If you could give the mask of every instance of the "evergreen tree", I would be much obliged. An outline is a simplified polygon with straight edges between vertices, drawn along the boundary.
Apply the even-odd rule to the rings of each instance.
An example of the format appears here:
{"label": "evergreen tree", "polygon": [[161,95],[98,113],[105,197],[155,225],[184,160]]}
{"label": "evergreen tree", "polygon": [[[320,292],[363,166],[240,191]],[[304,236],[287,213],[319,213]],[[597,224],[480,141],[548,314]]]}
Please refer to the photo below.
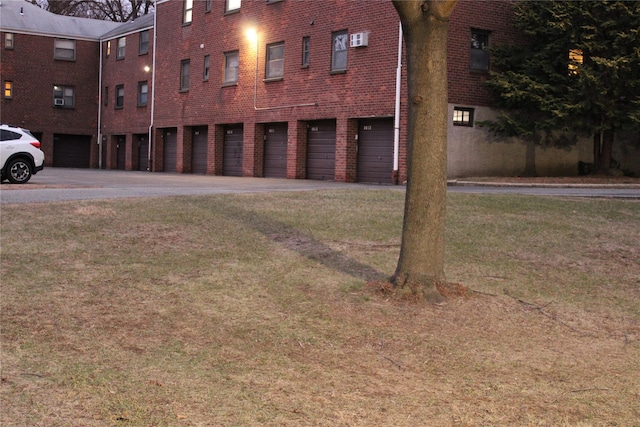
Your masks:
{"label": "evergreen tree", "polygon": [[545,145],[561,145],[567,142],[566,136],[572,133],[593,136],[595,173],[607,173],[610,167],[614,134],[620,130],[636,127],[640,124],[640,1],[523,1],[516,4],[514,24],[524,35],[523,43],[494,49],[492,56],[493,66],[497,70],[487,83],[496,97],[495,106],[502,112],[496,120],[482,123],[496,133],[505,136],[516,136]]}

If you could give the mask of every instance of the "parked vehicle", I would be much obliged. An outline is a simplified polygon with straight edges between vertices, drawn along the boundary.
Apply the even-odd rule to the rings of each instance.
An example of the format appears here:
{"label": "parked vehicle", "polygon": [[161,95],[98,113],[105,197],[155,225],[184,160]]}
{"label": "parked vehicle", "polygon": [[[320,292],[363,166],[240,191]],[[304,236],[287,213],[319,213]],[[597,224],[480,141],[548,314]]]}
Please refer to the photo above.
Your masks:
{"label": "parked vehicle", "polygon": [[44,166],[44,154],[40,149],[40,141],[31,134],[29,130],[4,124],[0,124],[0,181],[9,180],[9,182],[16,184],[23,184],[29,181],[31,176],[42,170]]}

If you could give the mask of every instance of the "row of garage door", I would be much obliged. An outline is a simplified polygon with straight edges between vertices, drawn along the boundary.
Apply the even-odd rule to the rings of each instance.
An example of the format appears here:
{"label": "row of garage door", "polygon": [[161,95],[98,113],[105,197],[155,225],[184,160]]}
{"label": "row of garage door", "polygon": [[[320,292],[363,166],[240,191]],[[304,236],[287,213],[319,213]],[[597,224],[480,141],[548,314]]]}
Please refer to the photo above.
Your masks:
{"label": "row of garage door", "polygon": [[[369,183],[391,183],[393,162],[393,123],[391,119],[370,119],[359,121],[357,164],[357,181]],[[309,122],[307,136],[307,156],[306,163],[307,179],[334,180],[336,144],[336,120]],[[287,123],[274,123],[265,125],[264,154],[264,176],[271,178],[285,178],[287,169]],[[89,167],[90,157],[90,137],[62,135],[54,139],[54,166],[67,167]],[[243,125],[227,125],[224,132],[223,165],[223,174],[229,176],[241,176],[243,156]],[[208,153],[208,127],[192,128],[192,147],[191,169],[192,173],[203,174],[207,172]],[[163,156],[163,171],[168,172],[177,172],[177,135],[174,129],[168,129],[164,131]],[[134,168],[141,170],[147,170],[148,137],[134,135],[138,161]],[[124,170],[125,154],[125,141],[123,136],[116,141],[116,167]],[[106,159],[106,144],[102,144],[103,148],[103,159]]]}

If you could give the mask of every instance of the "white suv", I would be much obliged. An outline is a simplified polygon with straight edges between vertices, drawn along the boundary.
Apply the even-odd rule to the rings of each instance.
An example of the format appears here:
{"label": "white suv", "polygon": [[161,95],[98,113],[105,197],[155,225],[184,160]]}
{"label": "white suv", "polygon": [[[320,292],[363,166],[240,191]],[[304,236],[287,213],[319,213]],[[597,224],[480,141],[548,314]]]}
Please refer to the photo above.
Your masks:
{"label": "white suv", "polygon": [[12,183],[17,184],[22,184],[28,182],[31,176],[42,170],[44,166],[44,154],[40,149],[40,142],[27,129],[0,124],[0,181],[7,179]]}

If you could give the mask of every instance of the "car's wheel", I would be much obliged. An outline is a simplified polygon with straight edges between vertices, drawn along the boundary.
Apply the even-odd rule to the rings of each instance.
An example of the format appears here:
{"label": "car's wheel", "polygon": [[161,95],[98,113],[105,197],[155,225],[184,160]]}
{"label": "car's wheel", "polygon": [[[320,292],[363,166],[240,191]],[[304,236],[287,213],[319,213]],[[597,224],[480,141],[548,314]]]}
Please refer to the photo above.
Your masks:
{"label": "car's wheel", "polygon": [[16,184],[23,184],[29,181],[32,175],[32,171],[30,163],[26,160],[21,158],[17,158],[10,161],[7,166],[7,178],[11,183]]}

